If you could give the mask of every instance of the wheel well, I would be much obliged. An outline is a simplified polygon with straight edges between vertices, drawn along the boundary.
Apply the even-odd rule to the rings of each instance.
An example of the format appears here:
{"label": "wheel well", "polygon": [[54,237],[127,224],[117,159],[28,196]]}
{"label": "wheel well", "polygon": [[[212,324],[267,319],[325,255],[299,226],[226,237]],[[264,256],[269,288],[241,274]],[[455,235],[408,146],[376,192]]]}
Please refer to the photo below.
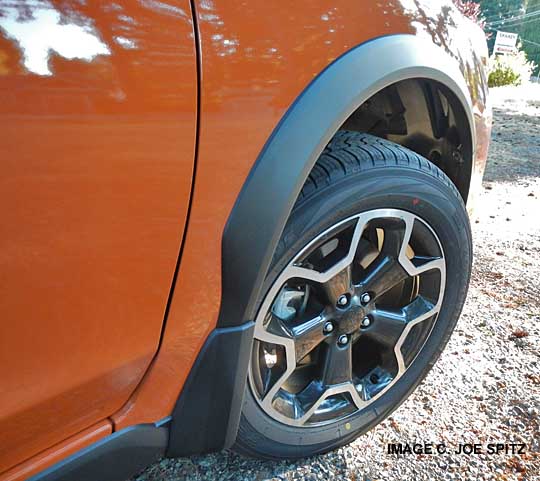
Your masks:
{"label": "wheel well", "polygon": [[459,190],[464,201],[467,200],[472,168],[472,138],[468,119],[461,103],[453,93],[441,83],[429,79],[418,78],[404,80],[388,86],[371,97],[352,113],[338,130],[348,130],[368,133],[401,144],[426,158],[445,172]]}

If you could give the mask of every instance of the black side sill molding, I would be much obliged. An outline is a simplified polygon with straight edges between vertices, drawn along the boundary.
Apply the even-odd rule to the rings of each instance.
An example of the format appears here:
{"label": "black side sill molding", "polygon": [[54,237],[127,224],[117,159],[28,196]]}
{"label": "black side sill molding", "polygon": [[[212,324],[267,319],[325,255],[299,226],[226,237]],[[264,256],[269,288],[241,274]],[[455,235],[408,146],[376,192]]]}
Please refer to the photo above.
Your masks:
{"label": "black side sill molding", "polygon": [[167,418],[162,422],[154,424],[146,424],[136,425],[114,433],[72,455],[42,472],[32,477],[27,481],[117,481],[127,479],[149,464],[163,456],[167,445],[169,435],[167,423],[171,418]]}

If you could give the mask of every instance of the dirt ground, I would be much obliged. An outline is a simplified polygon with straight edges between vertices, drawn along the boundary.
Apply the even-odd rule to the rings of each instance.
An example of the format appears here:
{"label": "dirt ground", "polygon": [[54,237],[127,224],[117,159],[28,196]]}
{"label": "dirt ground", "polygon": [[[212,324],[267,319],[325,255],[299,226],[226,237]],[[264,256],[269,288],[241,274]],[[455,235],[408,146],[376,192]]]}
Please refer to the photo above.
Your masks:
{"label": "dirt ground", "polygon": [[[357,481],[394,480],[540,480],[540,114],[540,85],[524,87],[501,88],[492,90],[494,109],[494,128],[487,171],[472,221],[475,257],[471,287],[462,317],[448,346],[423,384],[389,419],[350,445],[328,454],[296,462],[265,462],[241,457],[231,452],[159,461],[134,479],[138,481],[177,480],[289,480],[293,479],[314,480],[333,479]],[[387,454],[388,443],[416,443],[445,444],[445,454]],[[488,453],[488,443],[525,443],[524,454]],[[481,454],[454,454],[462,443],[480,443]]]}

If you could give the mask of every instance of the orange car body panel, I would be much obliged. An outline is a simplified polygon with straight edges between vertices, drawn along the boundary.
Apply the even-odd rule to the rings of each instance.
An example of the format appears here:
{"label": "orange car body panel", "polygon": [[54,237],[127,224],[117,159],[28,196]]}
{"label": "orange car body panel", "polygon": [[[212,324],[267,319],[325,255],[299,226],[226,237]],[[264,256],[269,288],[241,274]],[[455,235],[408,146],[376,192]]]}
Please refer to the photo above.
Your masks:
{"label": "orange car body panel", "polygon": [[[111,2],[39,2],[25,10],[0,3],[0,134],[1,153],[0,206],[1,225],[0,256],[2,322],[0,328],[0,472],[107,418],[124,405],[144,374],[158,347],[164,314],[180,248],[191,188],[196,128],[197,78],[196,56],[189,0],[174,0],[165,5],[127,1],[115,2],[115,9],[105,8]],[[69,48],[69,41],[78,46],[78,52]]]}
{"label": "orange car body panel", "polygon": [[55,445],[35,456],[0,475],[0,481],[23,481],[29,477],[42,471],[54,464],[109,435],[112,433],[112,425],[110,421],[103,421],[93,426],[92,426],[62,442]]}
{"label": "orange car body panel", "polygon": [[[69,115],[81,114],[77,96],[66,87],[75,75],[96,76],[96,90],[109,92],[95,109],[113,120],[117,107],[127,122],[105,128],[86,111],[81,126],[46,117],[47,106],[24,118],[18,113],[29,106],[27,93],[16,98],[12,113],[0,110],[5,161],[1,188],[3,225],[10,238],[2,238],[2,263],[4,316],[20,322],[2,326],[2,364],[11,383],[14,402],[11,406],[0,403],[0,446],[15,436],[19,450],[10,447],[4,458],[0,452],[0,471],[110,415],[115,431],[135,424],[153,422],[169,415],[204,341],[216,324],[221,296],[221,243],[224,226],[243,184],[268,138],[293,102],[320,72],[349,49],[382,35],[402,33],[421,36],[438,45],[459,63],[470,88],[475,117],[477,141],[474,174],[478,180],[486,160],[490,118],[485,81],[478,73],[478,65],[486,60],[462,32],[473,28],[448,1],[388,0],[381,4],[348,0],[301,0],[294,2],[195,0],[201,63],[198,156],[189,223],[184,240],[181,262],[163,334],[161,325],[180,244],[190,187],[195,131],[197,77],[189,1],[148,2],[150,13],[127,0],[118,2],[136,21],[119,42],[134,56],[99,55],[89,61],[55,60],[55,74],[49,79],[56,95],[70,107]],[[105,5],[100,2],[84,11],[105,44],[114,45],[112,28],[105,26]],[[11,91],[29,79],[29,74],[1,70],[9,63],[0,55],[0,92]],[[12,39],[0,36],[0,53],[7,51],[13,70],[23,63]],[[61,373],[43,383],[35,377],[49,371]],[[147,70],[133,72],[137,57],[145,59]],[[83,397],[88,404],[79,417],[73,413]],[[162,52],[163,60],[153,72],[152,60]],[[34,435],[18,433],[22,421]],[[49,324],[23,321],[48,318]],[[35,414],[18,409],[21,402]],[[160,348],[148,367],[161,336]]]}

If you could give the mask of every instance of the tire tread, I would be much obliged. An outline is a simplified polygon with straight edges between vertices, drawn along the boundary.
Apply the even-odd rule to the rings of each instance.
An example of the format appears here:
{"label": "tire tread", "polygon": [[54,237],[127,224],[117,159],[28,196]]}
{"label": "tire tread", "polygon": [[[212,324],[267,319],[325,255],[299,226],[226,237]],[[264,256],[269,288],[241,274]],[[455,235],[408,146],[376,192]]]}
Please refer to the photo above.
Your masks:
{"label": "tire tread", "polygon": [[350,175],[371,170],[371,169],[394,165],[419,170],[445,183],[456,195],[461,196],[455,185],[442,170],[436,167],[433,163],[416,153],[400,145],[369,134],[351,131],[339,130],[326,147],[308,177],[295,204],[295,209],[309,200],[321,190]]}

